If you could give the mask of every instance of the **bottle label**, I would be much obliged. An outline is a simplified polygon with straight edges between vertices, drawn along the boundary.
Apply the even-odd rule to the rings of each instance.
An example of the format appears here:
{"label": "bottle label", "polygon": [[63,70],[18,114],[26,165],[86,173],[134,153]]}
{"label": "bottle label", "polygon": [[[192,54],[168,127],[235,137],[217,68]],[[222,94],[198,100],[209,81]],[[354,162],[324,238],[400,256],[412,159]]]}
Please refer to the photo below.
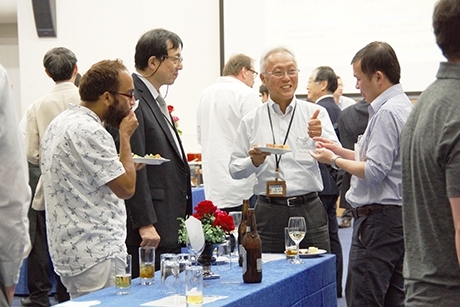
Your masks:
{"label": "bottle label", "polygon": [[256,262],[257,268],[257,272],[262,272],[262,259],[260,258],[258,258]]}
{"label": "bottle label", "polygon": [[245,248],[241,244],[240,251],[243,262],[242,267],[242,274],[244,275],[246,273],[247,269],[247,252]]}

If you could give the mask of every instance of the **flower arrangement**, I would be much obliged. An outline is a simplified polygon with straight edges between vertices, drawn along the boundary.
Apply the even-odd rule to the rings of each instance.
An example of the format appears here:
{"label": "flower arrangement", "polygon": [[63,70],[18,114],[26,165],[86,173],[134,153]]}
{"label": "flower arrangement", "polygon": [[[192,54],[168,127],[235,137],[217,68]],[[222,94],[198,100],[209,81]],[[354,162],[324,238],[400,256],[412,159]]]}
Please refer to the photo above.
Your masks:
{"label": "flower arrangement", "polygon": [[175,109],[174,106],[170,105],[167,106],[168,110],[169,113],[173,119],[174,124],[179,135],[182,135],[182,131],[178,128],[179,124],[178,125],[179,117],[172,115],[172,113]]}
{"label": "flower arrangement", "polygon": [[[233,218],[224,211],[219,210],[216,206],[213,205],[212,201],[205,200],[198,203],[198,205],[193,209],[197,212],[191,214],[196,218],[201,221],[204,234],[205,243],[220,243],[224,241],[225,234],[230,232],[235,229]],[[178,218],[181,222],[179,230],[179,243],[186,243],[186,233],[185,220],[182,218]]]}

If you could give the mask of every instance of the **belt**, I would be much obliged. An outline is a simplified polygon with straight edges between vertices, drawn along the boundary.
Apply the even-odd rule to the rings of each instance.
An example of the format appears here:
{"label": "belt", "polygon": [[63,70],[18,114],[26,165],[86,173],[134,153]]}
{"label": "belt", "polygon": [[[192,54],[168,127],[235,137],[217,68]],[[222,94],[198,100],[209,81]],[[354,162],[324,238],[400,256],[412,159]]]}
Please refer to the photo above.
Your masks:
{"label": "belt", "polygon": [[370,205],[365,205],[360,207],[354,208],[351,209],[353,217],[357,218],[364,215],[369,215],[378,212],[382,212],[383,210],[387,210],[402,209],[402,206],[396,205],[390,205],[372,204],[368,204]]}
{"label": "belt", "polygon": [[318,196],[317,192],[313,192],[302,195],[287,197],[268,197],[264,195],[258,195],[258,199],[262,201],[263,202],[268,203],[272,205],[286,206],[290,207],[294,206],[303,205],[314,199],[318,197]]}

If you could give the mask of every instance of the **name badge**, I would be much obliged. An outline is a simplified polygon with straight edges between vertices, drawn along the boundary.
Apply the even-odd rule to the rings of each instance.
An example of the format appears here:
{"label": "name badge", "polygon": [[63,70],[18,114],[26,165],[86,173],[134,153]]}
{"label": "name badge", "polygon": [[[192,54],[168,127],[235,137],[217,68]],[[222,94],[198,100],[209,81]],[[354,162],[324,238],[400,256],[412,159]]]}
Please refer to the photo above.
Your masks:
{"label": "name badge", "polygon": [[266,184],[266,196],[269,197],[284,197],[286,193],[286,182],[281,180],[276,180],[274,181],[268,181]]}

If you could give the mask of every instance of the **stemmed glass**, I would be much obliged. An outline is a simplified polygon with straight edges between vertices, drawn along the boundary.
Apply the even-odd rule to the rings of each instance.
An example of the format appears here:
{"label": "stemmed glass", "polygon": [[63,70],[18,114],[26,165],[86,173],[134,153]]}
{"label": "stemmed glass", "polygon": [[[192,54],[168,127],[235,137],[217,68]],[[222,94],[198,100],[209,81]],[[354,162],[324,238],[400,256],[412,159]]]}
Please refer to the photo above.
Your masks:
{"label": "stemmed glass", "polygon": [[188,234],[186,234],[186,247],[189,253],[190,254],[192,255],[191,260],[194,265],[197,265],[198,261],[198,257],[200,256],[204,249],[205,245],[203,243],[203,246],[198,250],[196,250],[193,248],[189,238]]}
{"label": "stemmed glass", "polygon": [[290,238],[294,241],[296,245],[297,251],[295,258],[291,262],[294,264],[298,264],[303,263],[299,256],[300,251],[299,250],[299,243],[304,239],[307,229],[306,230],[306,225],[304,217],[290,217],[288,223],[288,230]]}
{"label": "stemmed glass", "polygon": [[242,219],[242,212],[240,211],[232,211],[234,212],[229,212],[229,215],[232,217],[234,222],[235,228],[231,233],[233,236],[235,241],[232,250],[232,252],[236,254],[237,258],[238,256],[238,229]]}

